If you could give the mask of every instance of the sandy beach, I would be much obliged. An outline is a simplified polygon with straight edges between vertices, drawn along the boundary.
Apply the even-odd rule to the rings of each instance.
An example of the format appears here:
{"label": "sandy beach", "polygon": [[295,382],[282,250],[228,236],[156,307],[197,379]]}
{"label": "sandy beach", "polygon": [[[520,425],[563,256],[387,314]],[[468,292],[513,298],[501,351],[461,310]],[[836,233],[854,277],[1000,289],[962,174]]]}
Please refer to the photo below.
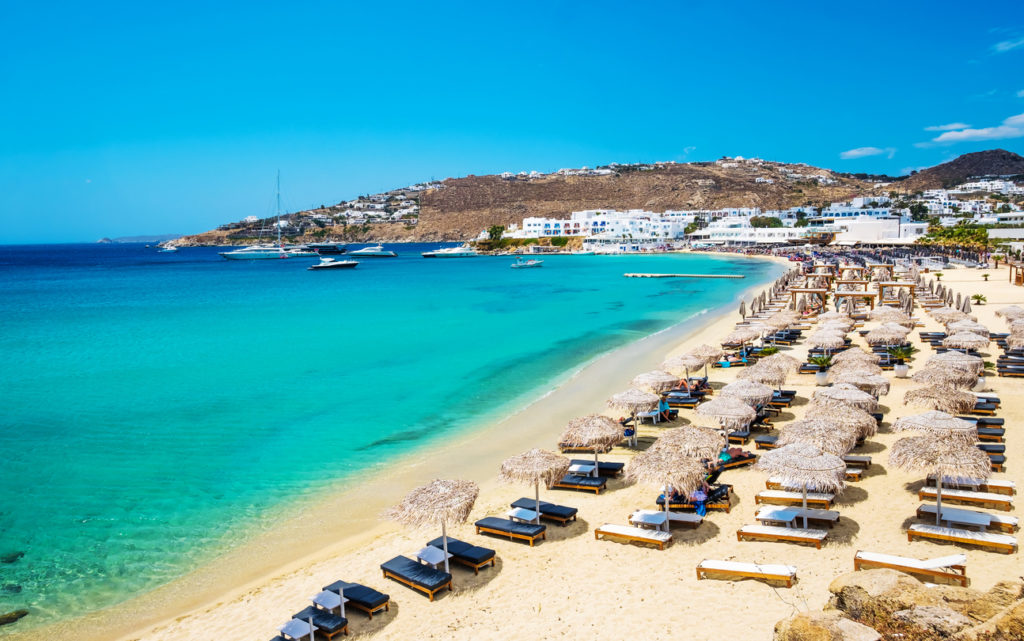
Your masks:
{"label": "sandy beach", "polygon": [[[351,636],[386,639],[480,639],[636,636],[657,639],[771,638],[774,623],[798,611],[821,609],[828,597],[827,585],[839,574],[852,570],[854,552],[864,550],[925,558],[965,551],[971,585],[984,590],[1006,575],[1007,563],[1020,564],[1015,556],[907,540],[905,530],[919,503],[915,492],[924,479],[890,468],[886,452],[897,437],[887,429],[895,418],[922,411],[902,405],[903,393],[916,384],[890,376],[893,390],[881,400],[886,419],[879,433],[853,453],[871,455],[875,462],[861,482],[852,483],[836,502],[842,517],[822,549],[782,543],[737,542],[735,530],[754,521],[754,495],[764,488],[765,474],[746,467],[723,474],[737,498],[730,513],[712,512],[698,529],[674,528],[674,543],[665,550],[593,539],[593,528],[604,523],[624,523],[633,509],[654,507],[655,489],[612,479],[602,495],[564,491],[542,491],[542,498],[579,508],[579,520],[565,528],[549,524],[547,541],[536,547],[473,534],[472,521],[490,515],[503,515],[512,500],[532,494],[532,488],[501,484],[496,479],[500,460],[534,446],[553,450],[558,435],[571,417],[604,410],[604,398],[625,388],[634,374],[654,368],[667,356],[703,343],[716,344],[740,317],[732,312],[697,320],[630,345],[588,365],[553,393],[499,424],[374,474],[358,491],[345,492],[317,506],[316,513],[290,522],[180,581],[118,607],[79,620],[26,633],[23,638],[130,639],[268,639],[324,585],[340,579],[362,583],[391,595],[391,611],[370,620],[358,613],[349,614]],[[398,554],[411,555],[440,532],[408,530],[379,520],[378,513],[416,485],[435,477],[468,478],[481,484],[480,496],[467,525],[450,527],[449,535],[497,550],[497,566],[474,575],[471,570],[454,567],[454,590],[431,602],[422,595],[381,576],[378,564]],[[983,293],[989,300],[972,312],[995,332],[1006,325],[993,314],[1000,306],[1024,302],[1024,289],[1009,285],[1006,270],[947,270],[942,281],[961,293]],[[789,590],[754,581],[696,580],[694,568],[703,558],[796,565],[799,581]],[[998,415],[1011,425],[1024,417],[1024,403],[1012,396],[1017,380],[991,377],[988,385],[1004,400]],[[797,390],[798,402],[774,421],[778,424],[800,417],[814,386],[814,377],[793,375],[785,387]],[[1018,463],[1024,456],[1024,441],[1007,438],[1007,472],[995,477],[1024,482]],[[735,379],[737,369],[714,369],[710,377],[716,388]],[[709,424],[685,410],[671,426]],[[932,350],[912,334],[921,350],[910,373],[922,367]],[[607,460],[628,461],[634,451],[616,447]],[[653,439],[666,424],[641,428],[641,441]],[[942,327],[918,308],[915,313],[931,331]],[[802,359],[808,347],[801,345],[785,352]]]}

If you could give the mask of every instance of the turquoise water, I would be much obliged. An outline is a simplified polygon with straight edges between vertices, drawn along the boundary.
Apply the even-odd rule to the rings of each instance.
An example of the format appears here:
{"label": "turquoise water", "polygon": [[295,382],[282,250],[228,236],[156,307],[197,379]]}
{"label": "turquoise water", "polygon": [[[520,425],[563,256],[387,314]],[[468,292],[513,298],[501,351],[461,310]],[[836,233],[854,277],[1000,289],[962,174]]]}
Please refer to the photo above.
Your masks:
{"label": "turquoise water", "polygon": [[[139,245],[0,246],[0,400],[0,450],[5,458],[0,483],[0,612],[27,607],[32,615],[2,633],[107,606],[174,578],[268,524],[276,508],[340,485],[338,480],[514,408],[595,355],[665,328],[697,312],[733,301],[740,291],[781,271],[777,265],[735,258],[680,255],[601,257],[548,256],[542,269],[512,270],[509,258],[425,260],[418,256],[425,246],[397,245],[398,259],[367,259],[354,271],[308,272],[309,260],[226,262],[208,247],[163,254]],[[746,280],[626,279],[623,272],[745,273]]]}

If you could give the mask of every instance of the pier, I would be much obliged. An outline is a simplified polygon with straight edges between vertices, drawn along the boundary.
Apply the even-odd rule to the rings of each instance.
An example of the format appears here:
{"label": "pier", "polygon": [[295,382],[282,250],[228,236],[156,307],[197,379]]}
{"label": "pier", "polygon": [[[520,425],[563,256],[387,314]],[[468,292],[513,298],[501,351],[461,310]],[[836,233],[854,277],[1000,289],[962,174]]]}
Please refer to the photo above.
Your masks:
{"label": "pier", "polygon": [[625,273],[624,276],[628,278],[707,278],[730,279],[740,279],[745,278],[745,275],[727,274],[694,274],[672,273]]}

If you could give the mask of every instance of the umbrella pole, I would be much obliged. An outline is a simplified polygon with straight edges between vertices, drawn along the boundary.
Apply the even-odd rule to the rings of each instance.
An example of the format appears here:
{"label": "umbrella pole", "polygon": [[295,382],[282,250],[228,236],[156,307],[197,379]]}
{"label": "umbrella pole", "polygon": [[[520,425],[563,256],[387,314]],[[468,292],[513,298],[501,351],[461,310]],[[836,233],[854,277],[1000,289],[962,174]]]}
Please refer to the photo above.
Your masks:
{"label": "umbrella pole", "polygon": [[670,498],[674,493],[674,489],[670,486],[666,486],[667,488],[665,494],[664,508],[666,519],[666,531],[670,531],[669,520],[669,511]]}
{"label": "umbrella pole", "polygon": [[539,487],[539,481],[535,481],[535,491],[536,513],[537,515],[535,521],[536,525],[540,523],[540,510]]}
{"label": "umbrella pole", "polygon": [[446,525],[444,521],[442,521],[442,538],[444,557],[444,564],[445,572],[448,573],[450,572],[448,556],[448,549],[446,531]]}
{"label": "umbrella pole", "polygon": [[936,515],[936,525],[941,527],[941,492],[943,481],[942,474],[941,472],[937,475],[936,482],[936,486],[937,490],[936,497],[937,504]]}
{"label": "umbrella pole", "polygon": [[803,485],[802,506],[804,510],[803,517],[803,525],[804,529],[808,529],[808,519],[806,511],[807,509],[807,485],[805,482]]}

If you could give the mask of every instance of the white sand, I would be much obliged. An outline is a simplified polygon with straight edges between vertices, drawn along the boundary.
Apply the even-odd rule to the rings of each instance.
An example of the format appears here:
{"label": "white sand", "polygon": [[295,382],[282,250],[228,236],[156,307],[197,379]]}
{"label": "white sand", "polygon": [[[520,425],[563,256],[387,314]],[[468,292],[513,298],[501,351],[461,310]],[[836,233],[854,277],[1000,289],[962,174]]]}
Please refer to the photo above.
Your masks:
{"label": "white sand", "polygon": [[[673,340],[677,352],[704,342],[715,344],[739,316],[732,315],[681,338],[670,333],[652,337],[591,365],[554,393],[517,415],[459,445],[459,452],[472,451],[473,461],[441,448],[375,479],[372,495],[346,493],[322,507],[320,523],[295,523],[177,583],[125,605],[58,628],[36,631],[25,638],[113,638],[164,641],[187,639],[266,640],[323,585],[339,579],[360,582],[392,595],[391,612],[373,618],[350,612],[350,634],[385,639],[621,638],[770,639],[775,622],[797,611],[821,609],[828,597],[827,584],[838,574],[852,570],[853,555],[859,549],[924,558],[947,555],[961,549],[927,542],[908,543],[904,529],[914,516],[921,477],[890,469],[886,450],[897,438],[886,429],[894,418],[923,411],[901,405],[903,393],[915,384],[894,378],[882,431],[856,452],[870,454],[875,461],[862,482],[852,484],[837,502],[843,518],[821,550],[793,544],[737,542],[735,531],[754,520],[754,494],[764,488],[765,475],[749,468],[726,471],[720,480],[732,484],[738,500],[730,513],[712,512],[699,529],[674,528],[675,542],[665,550],[593,539],[592,528],[607,522],[625,524],[633,509],[654,507],[655,489],[612,481],[603,495],[562,491],[542,492],[542,498],[579,508],[580,521],[565,528],[548,524],[548,540],[535,547],[474,534],[471,522],[486,515],[503,515],[512,499],[532,495],[532,488],[502,485],[495,480],[499,460],[533,446],[551,449],[568,418],[604,409],[602,399],[626,386],[633,375],[658,365]],[[498,551],[497,567],[479,572],[453,567],[455,590],[432,603],[420,593],[381,577],[378,564],[400,553],[409,556],[440,532],[407,530],[378,520],[379,507],[391,503],[420,481],[455,475],[481,482],[481,494],[468,525],[450,528],[448,534]],[[983,283],[980,269],[946,271],[943,281],[962,293],[984,292],[989,304],[974,308],[979,321],[1000,332],[1006,325],[992,314],[1001,305],[1024,302],[1024,289],[1007,285],[1007,269],[989,270],[993,282]],[[696,580],[695,567],[704,558],[796,565],[799,580],[791,590],[752,581]],[[1023,483],[1024,440],[1011,433],[1024,414],[1018,379],[993,378],[989,381],[1004,403],[997,415],[1006,418],[1008,473],[995,476]],[[1007,574],[1008,563],[1019,569],[1019,557],[965,548],[972,586],[985,589]],[[792,376],[786,387],[798,389],[799,405],[776,419],[776,424],[800,416],[814,386],[813,376]],[[711,371],[716,387],[734,379],[738,369]],[[925,345],[910,372],[921,368],[932,350]],[[617,448],[608,458],[626,462],[633,452]],[[685,411],[680,423],[708,424]],[[660,429],[647,425],[640,437],[654,437]],[[798,359],[806,355],[805,346],[790,350]],[[925,329],[941,329],[929,317]]]}

